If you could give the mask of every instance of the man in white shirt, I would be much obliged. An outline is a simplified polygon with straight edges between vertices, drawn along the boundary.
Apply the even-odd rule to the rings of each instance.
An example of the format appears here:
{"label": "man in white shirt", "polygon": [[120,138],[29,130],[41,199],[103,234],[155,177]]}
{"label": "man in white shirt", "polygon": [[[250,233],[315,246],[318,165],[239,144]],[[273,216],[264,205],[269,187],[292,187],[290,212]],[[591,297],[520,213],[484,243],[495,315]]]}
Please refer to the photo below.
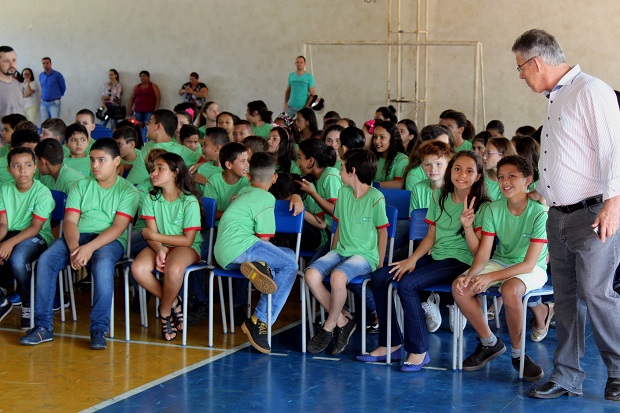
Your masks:
{"label": "man in white shirt", "polygon": [[13,77],[16,72],[17,64],[17,58],[15,50],[8,46],[0,46],[0,117],[11,114],[24,114],[23,99],[19,82]]}
{"label": "man in white shirt", "polygon": [[578,361],[584,354],[586,312],[589,313],[596,344],[608,370],[608,378],[605,389],[605,399],[620,401],[620,297],[612,288],[614,273],[620,261],[620,243],[616,234],[619,224],[620,210],[620,113],[613,89],[600,80],[582,72],[578,65],[571,67],[565,61],[563,52],[556,38],[542,30],[534,29],[524,33],[515,41],[512,50],[515,55],[520,78],[536,93],[545,93],[548,99],[548,108],[541,135],[540,180],[536,188],[545,198],[550,207],[547,228],[555,301],[556,327],[558,344],[554,357],[554,371],[547,383],[530,391],[530,396],[536,398],[555,398],[564,395],[581,395],[585,374]]}

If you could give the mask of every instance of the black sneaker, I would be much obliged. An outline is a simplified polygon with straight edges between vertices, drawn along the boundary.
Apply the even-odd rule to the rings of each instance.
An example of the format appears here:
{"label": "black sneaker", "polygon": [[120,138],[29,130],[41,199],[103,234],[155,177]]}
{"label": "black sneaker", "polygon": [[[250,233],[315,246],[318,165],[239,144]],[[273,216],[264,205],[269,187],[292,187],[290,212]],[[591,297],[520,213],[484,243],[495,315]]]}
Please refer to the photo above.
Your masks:
{"label": "black sneaker", "polygon": [[44,342],[48,342],[53,340],[54,338],[53,332],[47,330],[43,327],[36,327],[27,331],[26,335],[25,335],[19,339],[19,342],[24,345],[37,345]]}
{"label": "black sneaker", "polygon": [[[527,354],[525,354],[524,365],[524,370],[523,377],[525,381],[531,382],[535,382],[539,380],[544,376],[544,372],[541,367],[536,364]],[[512,364],[515,369],[519,372],[520,366],[520,358],[512,358]]]}
{"label": "black sneaker", "polygon": [[267,324],[257,319],[256,316],[252,316],[243,323],[241,327],[243,332],[247,335],[253,347],[260,352],[265,354],[269,354],[271,350],[268,340],[267,333]]}
{"label": "black sneaker", "polygon": [[250,280],[254,287],[262,293],[267,294],[272,294],[276,292],[277,286],[272,275],[271,270],[267,264],[263,262],[245,262],[240,265],[240,270],[244,276]]}
{"label": "black sneaker", "polygon": [[90,332],[91,338],[90,348],[94,350],[102,350],[106,349],[107,345],[105,334],[103,330],[94,330]]}
{"label": "black sneaker", "polygon": [[4,302],[0,308],[0,321],[2,321],[11,310],[13,307],[12,303],[9,302],[5,297]]}
{"label": "black sneaker", "polygon": [[378,334],[379,332],[379,323],[377,322],[366,326],[366,333],[369,334]]}
{"label": "black sneaker", "polygon": [[[60,301],[59,297],[55,297],[54,299],[53,306],[53,311],[55,312],[60,311],[61,307],[60,305]],[[65,293],[63,297],[64,304],[64,308],[67,309],[70,307],[70,300],[68,294]]]}
{"label": "black sneaker", "polygon": [[334,333],[335,339],[335,343],[331,353],[333,355],[337,355],[343,352],[346,348],[349,342],[351,336],[356,329],[356,325],[353,319],[350,317],[348,322],[345,326],[341,327],[336,327]]}
{"label": "black sneaker", "polygon": [[196,302],[196,303],[192,305],[188,305],[188,325],[193,326],[198,324],[199,322],[208,318],[208,309],[206,304]]}
{"label": "black sneaker", "polygon": [[319,332],[308,342],[307,349],[308,352],[314,354],[320,353],[326,349],[331,341],[334,334],[333,332],[329,332],[322,328],[321,328]]}
{"label": "black sneaker", "polygon": [[31,311],[30,307],[22,307],[21,316],[21,321],[20,328],[25,331],[30,329],[31,327]]}
{"label": "black sneaker", "polygon": [[493,346],[485,346],[481,344],[480,338],[476,338],[479,342],[475,351],[463,361],[463,371],[475,371],[484,367],[487,363],[503,354],[506,350],[506,347],[498,336],[497,343]]}
{"label": "black sneaker", "polygon": [[235,326],[241,326],[247,319],[247,310],[249,306],[250,305],[239,305],[241,306],[234,307],[234,311],[233,315],[234,321]]}

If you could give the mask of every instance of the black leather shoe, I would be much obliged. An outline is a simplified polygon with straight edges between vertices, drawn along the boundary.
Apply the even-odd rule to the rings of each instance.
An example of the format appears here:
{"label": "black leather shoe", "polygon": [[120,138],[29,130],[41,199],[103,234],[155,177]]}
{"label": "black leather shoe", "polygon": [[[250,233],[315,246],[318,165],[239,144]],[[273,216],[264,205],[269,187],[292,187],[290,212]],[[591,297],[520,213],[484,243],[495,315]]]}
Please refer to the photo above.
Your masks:
{"label": "black leather shoe", "polygon": [[[530,390],[529,396],[533,398],[548,399],[558,398],[563,395],[572,396],[577,396],[578,394],[569,391],[563,388],[557,384],[550,381],[537,388],[534,388]],[[620,390],[620,387],[617,388]]]}
{"label": "black leather shoe", "polygon": [[620,378],[608,378],[605,389],[605,399],[615,401],[620,401]]}

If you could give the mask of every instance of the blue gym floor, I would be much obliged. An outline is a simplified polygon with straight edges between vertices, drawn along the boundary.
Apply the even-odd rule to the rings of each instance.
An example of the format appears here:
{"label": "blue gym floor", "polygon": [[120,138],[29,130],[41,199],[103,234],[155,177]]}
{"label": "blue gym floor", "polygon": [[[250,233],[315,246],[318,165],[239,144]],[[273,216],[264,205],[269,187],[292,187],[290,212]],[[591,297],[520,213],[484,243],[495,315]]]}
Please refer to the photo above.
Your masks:
{"label": "blue gym floor", "polygon": [[[246,344],[230,350],[95,406],[84,411],[121,412],[261,412],[428,412],[523,412],[535,411],[544,413],[563,412],[620,412],[620,403],[606,401],[603,396],[607,373],[596,347],[591,331],[587,330],[586,350],[582,365],[587,374],[583,397],[563,397],[553,400],[539,400],[526,397],[531,387],[542,384],[548,379],[553,366],[552,360],[556,342],[555,329],[540,343],[526,342],[528,353],[545,370],[545,378],[534,384],[519,380],[517,371],[511,367],[510,350],[478,372],[453,372],[451,368],[452,335],[447,324],[447,313],[444,319],[441,329],[430,335],[431,362],[423,371],[416,373],[400,373],[397,362],[388,367],[384,364],[365,364],[354,360],[360,352],[360,332],[355,333],[347,350],[340,356],[301,354],[300,349],[301,329],[299,323],[274,332],[271,355],[267,356],[259,353]],[[465,331],[465,356],[475,349],[475,332],[468,326]],[[497,333],[505,342],[510,343],[504,323]],[[377,335],[368,335],[368,350],[376,348]]]}

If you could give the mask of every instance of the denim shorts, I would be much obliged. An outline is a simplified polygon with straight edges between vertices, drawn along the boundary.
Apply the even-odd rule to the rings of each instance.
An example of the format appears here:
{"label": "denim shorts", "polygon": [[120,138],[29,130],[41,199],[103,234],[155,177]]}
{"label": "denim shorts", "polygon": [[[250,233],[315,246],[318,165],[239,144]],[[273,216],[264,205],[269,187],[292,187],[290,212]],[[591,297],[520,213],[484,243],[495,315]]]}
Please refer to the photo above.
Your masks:
{"label": "denim shorts", "polygon": [[368,261],[363,257],[359,255],[355,255],[348,257],[343,256],[334,251],[329,251],[327,254],[313,262],[308,268],[312,268],[318,271],[321,275],[324,278],[336,270],[343,272],[347,276],[347,283],[359,276],[371,273],[372,269]]}

